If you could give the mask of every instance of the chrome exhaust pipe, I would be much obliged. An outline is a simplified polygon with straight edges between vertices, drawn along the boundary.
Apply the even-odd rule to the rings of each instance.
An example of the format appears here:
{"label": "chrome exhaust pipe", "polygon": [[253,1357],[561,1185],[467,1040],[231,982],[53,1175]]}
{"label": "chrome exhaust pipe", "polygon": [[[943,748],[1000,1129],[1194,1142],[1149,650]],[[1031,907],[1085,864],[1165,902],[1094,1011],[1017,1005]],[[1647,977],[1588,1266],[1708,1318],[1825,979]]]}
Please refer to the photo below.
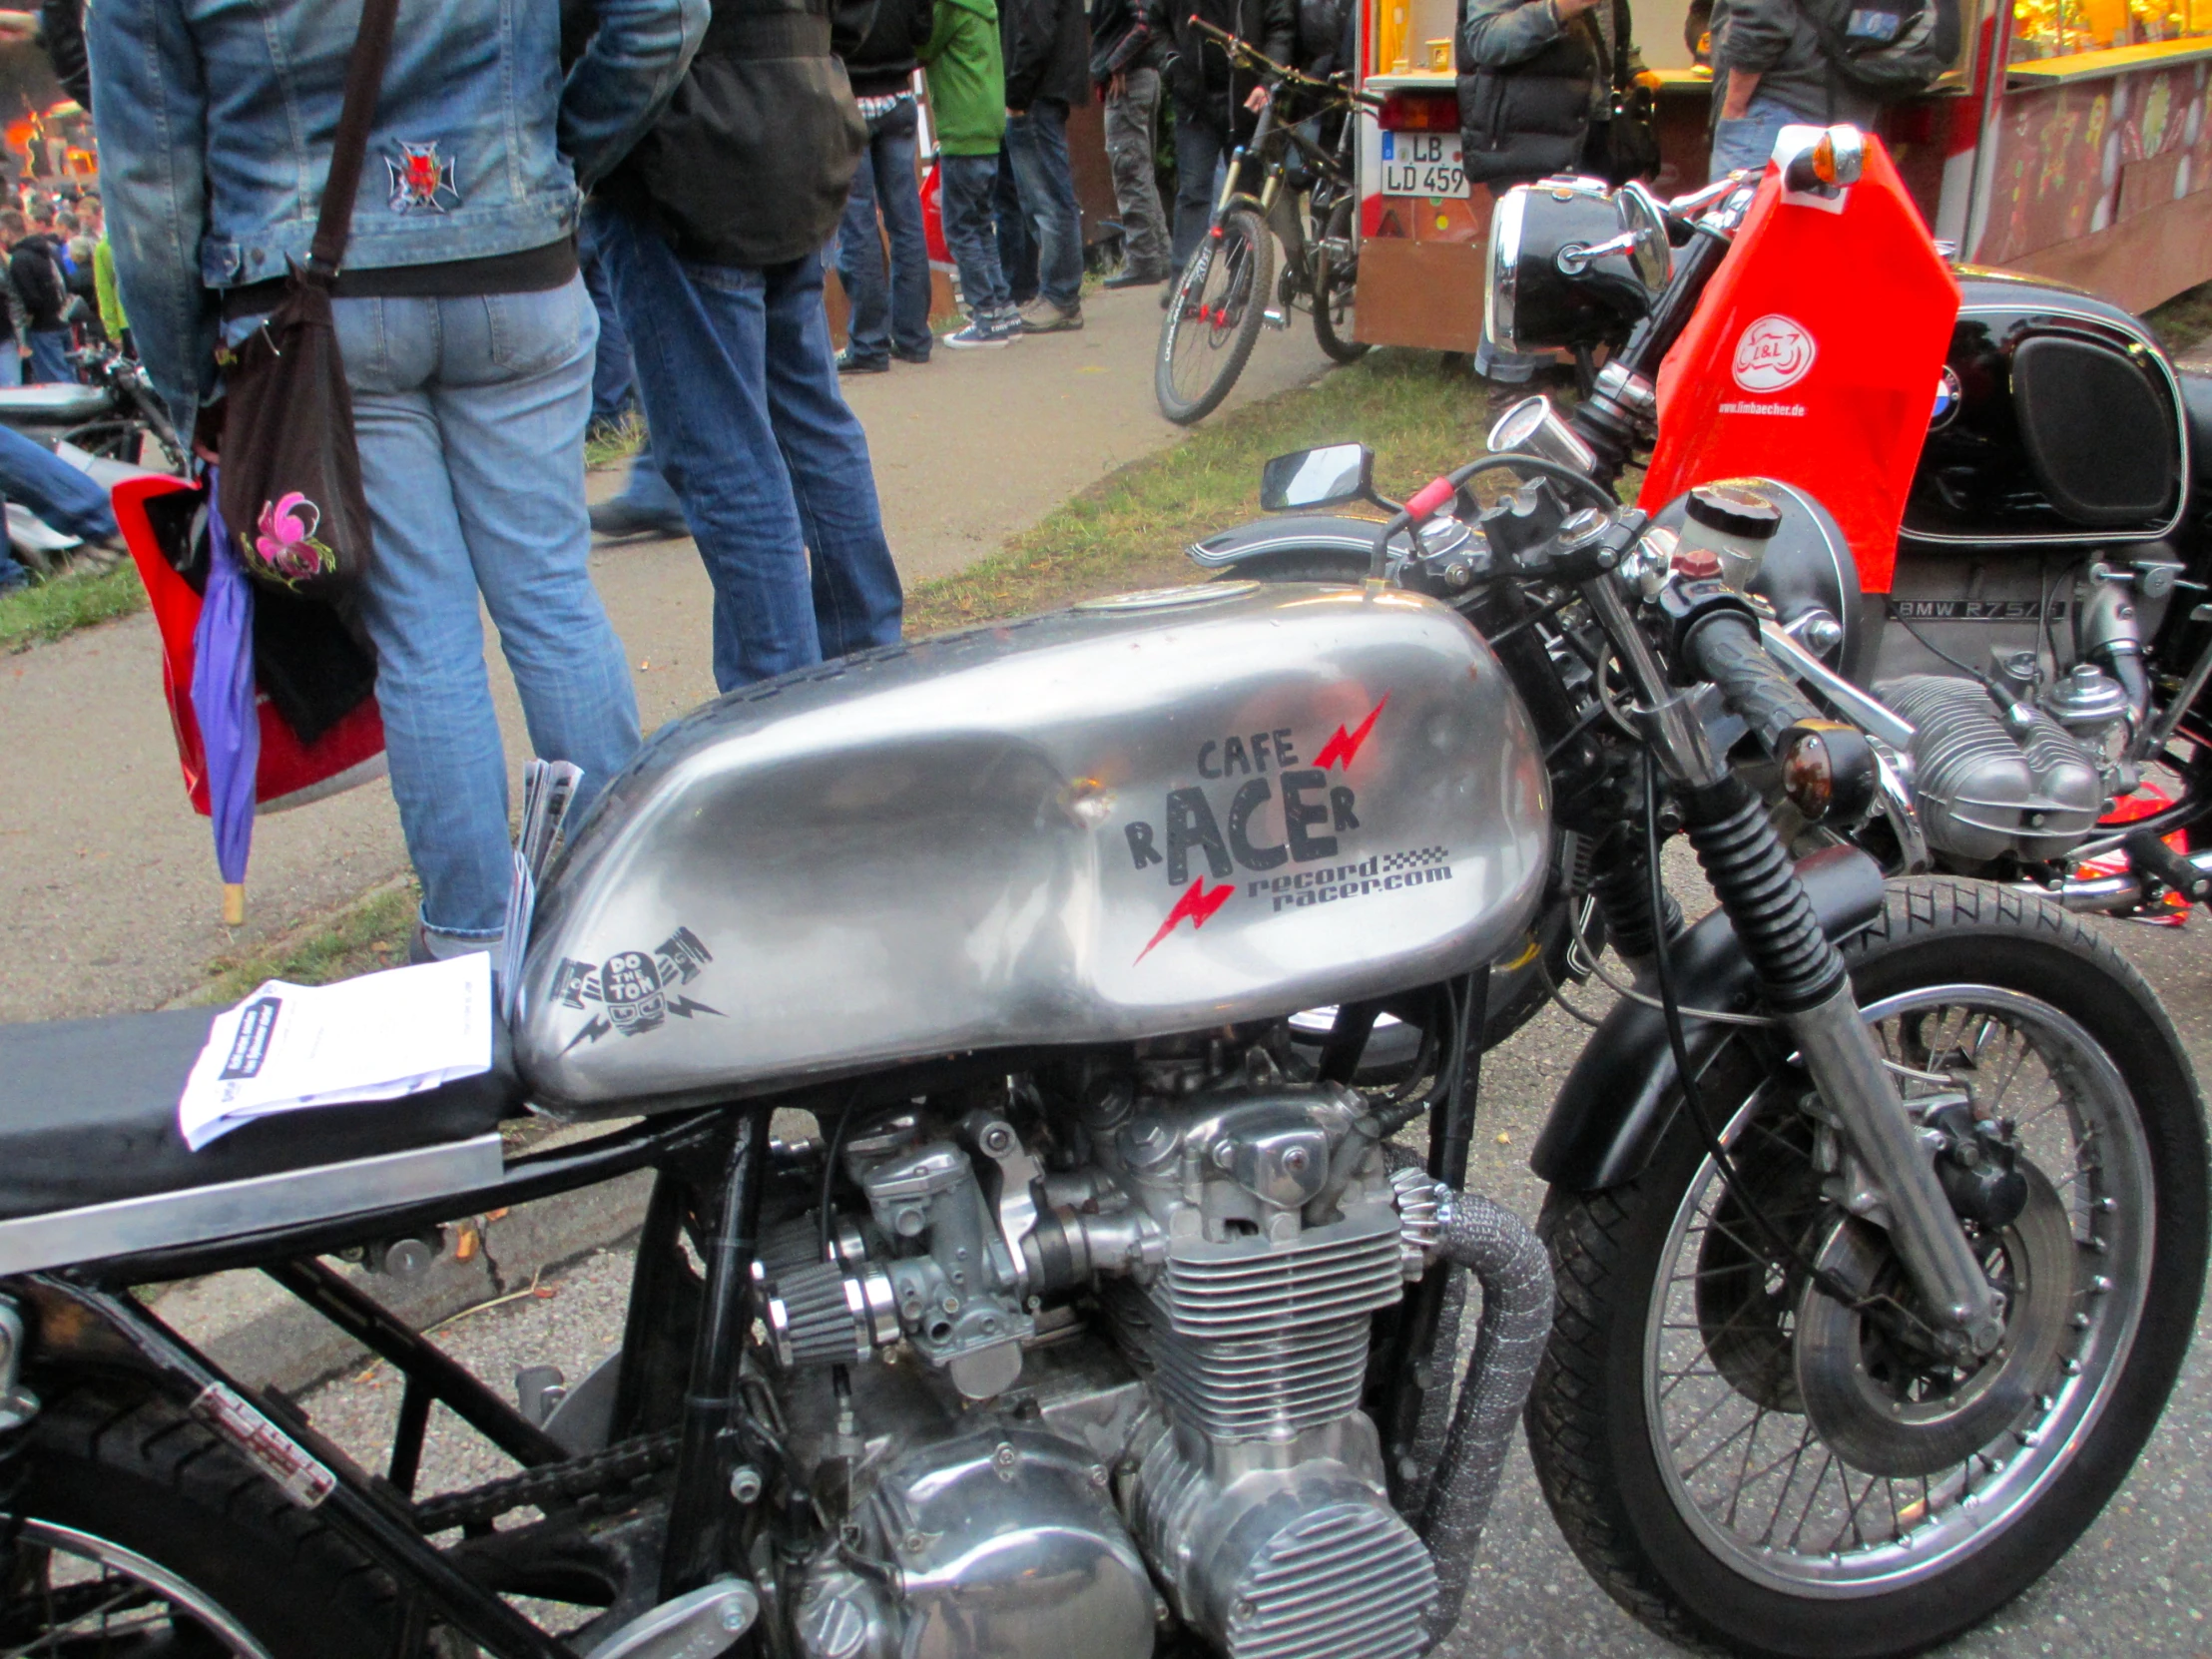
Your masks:
{"label": "chrome exhaust pipe", "polygon": [[[2079,913],[2107,913],[2139,907],[2145,900],[2144,883],[2134,870],[2092,877],[2069,876],[2055,887],[2033,882],[2010,883],[2014,890],[2056,899],[2066,910]],[[2187,861],[2201,872],[2212,876],[2212,850],[2189,853]]]}

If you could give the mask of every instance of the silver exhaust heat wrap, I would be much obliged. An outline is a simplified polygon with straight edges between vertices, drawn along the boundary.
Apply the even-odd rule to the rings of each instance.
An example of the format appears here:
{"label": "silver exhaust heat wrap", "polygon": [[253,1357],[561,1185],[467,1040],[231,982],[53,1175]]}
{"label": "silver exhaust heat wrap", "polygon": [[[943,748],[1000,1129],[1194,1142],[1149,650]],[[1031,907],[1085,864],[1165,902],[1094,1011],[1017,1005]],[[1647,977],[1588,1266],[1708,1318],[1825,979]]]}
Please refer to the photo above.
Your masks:
{"label": "silver exhaust heat wrap", "polygon": [[[1497,1490],[1512,1436],[1551,1331],[1555,1285],[1545,1249],[1519,1217],[1477,1194],[1446,1194],[1440,1216],[1439,1258],[1472,1274],[1482,1288],[1482,1308],[1473,1350],[1415,1528],[1435,1559],[1439,1593],[1428,1618],[1433,1645],[1440,1647],[1458,1620],[1483,1526]],[[1447,1367],[1453,1351],[1439,1346],[1439,1357]]]}

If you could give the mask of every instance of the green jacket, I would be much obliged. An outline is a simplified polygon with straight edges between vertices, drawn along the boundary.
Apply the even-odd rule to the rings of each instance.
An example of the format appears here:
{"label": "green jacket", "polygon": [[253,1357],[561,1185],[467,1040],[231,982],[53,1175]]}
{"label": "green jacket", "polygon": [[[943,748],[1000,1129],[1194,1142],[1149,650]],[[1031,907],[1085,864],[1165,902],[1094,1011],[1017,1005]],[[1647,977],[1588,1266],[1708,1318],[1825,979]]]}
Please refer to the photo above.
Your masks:
{"label": "green jacket", "polygon": [[931,37],[919,55],[926,72],[927,92],[939,150],[957,156],[997,155],[1006,123],[1004,75],[997,7],[993,0],[938,0]]}
{"label": "green jacket", "polygon": [[101,323],[110,338],[115,338],[130,327],[121,301],[116,278],[113,249],[110,241],[104,236],[94,251],[96,293]]}

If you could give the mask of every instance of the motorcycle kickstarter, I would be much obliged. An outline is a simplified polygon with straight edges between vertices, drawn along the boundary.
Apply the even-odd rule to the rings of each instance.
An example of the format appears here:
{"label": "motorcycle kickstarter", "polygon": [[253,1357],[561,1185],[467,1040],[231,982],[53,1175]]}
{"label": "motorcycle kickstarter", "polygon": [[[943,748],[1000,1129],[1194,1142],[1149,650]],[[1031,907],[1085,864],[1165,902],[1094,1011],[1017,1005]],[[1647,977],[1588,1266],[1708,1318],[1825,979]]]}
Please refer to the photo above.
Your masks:
{"label": "motorcycle kickstarter", "polygon": [[[664,728],[547,860],[495,1069],[407,1100],[269,1117],[187,1153],[175,1101],[209,1024],[196,1012],[12,1028],[0,1073],[0,1643],[64,1652],[109,1634],[240,1656],[768,1654],[790,1659],[1404,1656],[1433,1651],[1466,1619],[1481,1528],[1522,1412],[1553,1514],[1607,1591],[1657,1630],[1741,1652],[1831,1658],[1912,1653],[1985,1617],[2062,1555],[2132,1466],[2185,1356],[2205,1270],[2206,1146],[2197,1083],[2157,997],[2114,950],[2041,895],[1938,874],[1886,879],[1864,840],[1891,763],[1771,655],[1759,542],[1780,493],[1738,483],[1672,515],[1624,506],[1545,429],[1392,504],[1349,445],[1271,464],[1271,505],[1381,504],[1361,581],[1254,555],[1246,575],[881,650],[738,692]],[[319,1258],[644,1169],[655,1171],[621,1352],[549,1415],[508,1404]],[[406,1379],[387,1466],[362,1469],[287,1401],[228,1376],[138,1300],[137,1287],[240,1266],[264,1270]],[[1484,1055],[1589,960],[1601,933],[1636,976],[1579,1053],[1533,1155],[1550,1191],[1534,1230],[1466,1185]],[[433,1403],[512,1456],[520,1472],[454,1493],[415,1490]],[[1689,926],[1659,880],[1663,843],[1686,833],[1720,904]],[[551,1151],[505,1152],[499,1125],[530,1112],[606,1127]],[[554,1634],[514,1597],[576,1608]]]}

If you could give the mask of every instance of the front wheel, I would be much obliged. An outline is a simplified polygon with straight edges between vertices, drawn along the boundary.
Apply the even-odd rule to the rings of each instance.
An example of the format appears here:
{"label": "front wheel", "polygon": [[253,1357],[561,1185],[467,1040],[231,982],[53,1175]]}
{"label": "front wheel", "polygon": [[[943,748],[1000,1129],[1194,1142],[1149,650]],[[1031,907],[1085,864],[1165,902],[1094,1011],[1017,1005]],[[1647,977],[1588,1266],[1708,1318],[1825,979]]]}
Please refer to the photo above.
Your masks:
{"label": "front wheel", "polygon": [[[1629,1612],[1676,1639],[1787,1659],[1864,1659],[1917,1652],[1981,1620],[2047,1571],[2097,1515],[2137,1457],[2172,1388],[2195,1323],[2206,1259],[2206,1143],[2201,1102],[2170,1022],[2139,974],[2079,922],[2052,907],[1977,884],[1931,880],[1893,886],[1881,922],[1846,948],[1858,998],[1917,1116],[2009,1149],[2025,1198],[1965,1230],[2006,1305],[2007,1339],[1988,1359],[1958,1361],[1924,1344],[1885,1234],[1837,1209],[1836,1149],[1779,1034],[1738,1034],[1705,1071],[1701,1093],[1751,1201],[1726,1186],[1686,1113],[1678,1112],[1637,1179],[1601,1193],[1552,1193],[1541,1220],[1561,1291],[1554,1332],[1528,1407],[1528,1436],[1545,1495],[1577,1556]],[[1809,1283],[1813,1258],[1864,1288],[1855,1310]]]}
{"label": "front wheel", "polygon": [[1164,417],[1179,424],[1193,424],[1217,408],[1235,384],[1254,348],[1272,286],[1273,237],[1257,213],[1242,209],[1231,211],[1198,247],[1171,295],[1156,357],[1155,390]]}

